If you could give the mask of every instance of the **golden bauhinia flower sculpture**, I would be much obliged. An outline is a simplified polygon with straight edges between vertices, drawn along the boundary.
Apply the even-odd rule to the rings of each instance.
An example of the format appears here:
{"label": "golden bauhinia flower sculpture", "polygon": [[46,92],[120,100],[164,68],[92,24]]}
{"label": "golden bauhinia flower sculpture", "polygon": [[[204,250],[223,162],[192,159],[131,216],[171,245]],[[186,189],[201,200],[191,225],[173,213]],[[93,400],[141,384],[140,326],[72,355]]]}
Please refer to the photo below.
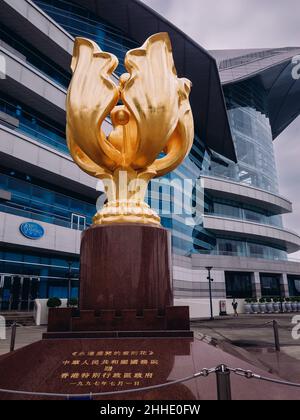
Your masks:
{"label": "golden bauhinia flower sculpture", "polygon": [[[162,176],[175,169],[190,152],[194,137],[194,122],[189,100],[191,81],[178,78],[174,64],[170,39],[167,33],[159,33],[150,37],[141,48],[131,50],[126,54],[125,65],[128,72],[121,76],[118,85],[113,81],[112,74],[118,65],[118,60],[114,55],[102,51],[96,43],[84,38],[76,38],[72,63],[73,77],[67,94],[67,139],[70,152],[77,165],[87,173],[103,181],[108,202],[94,217],[94,224],[129,223],[160,224],[160,218],[144,201],[148,183],[151,179]],[[110,134],[105,134],[102,129],[103,122],[109,116],[113,127]]]}

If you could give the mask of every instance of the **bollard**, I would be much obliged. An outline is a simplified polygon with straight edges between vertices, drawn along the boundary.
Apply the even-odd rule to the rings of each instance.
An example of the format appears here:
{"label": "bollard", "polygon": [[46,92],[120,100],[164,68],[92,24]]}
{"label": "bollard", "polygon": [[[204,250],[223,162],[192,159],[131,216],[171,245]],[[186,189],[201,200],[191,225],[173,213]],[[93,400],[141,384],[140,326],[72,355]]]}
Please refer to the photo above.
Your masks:
{"label": "bollard", "polygon": [[279,334],[278,324],[276,320],[273,320],[274,337],[275,344],[275,348],[277,352],[279,352],[281,351],[280,347]]}
{"label": "bollard", "polygon": [[15,348],[16,334],[17,325],[15,321],[12,325],[11,337],[10,346],[10,352],[13,352]]}
{"label": "bollard", "polygon": [[224,365],[220,365],[216,370],[217,390],[218,400],[221,401],[230,401],[232,400],[231,391],[230,370]]}

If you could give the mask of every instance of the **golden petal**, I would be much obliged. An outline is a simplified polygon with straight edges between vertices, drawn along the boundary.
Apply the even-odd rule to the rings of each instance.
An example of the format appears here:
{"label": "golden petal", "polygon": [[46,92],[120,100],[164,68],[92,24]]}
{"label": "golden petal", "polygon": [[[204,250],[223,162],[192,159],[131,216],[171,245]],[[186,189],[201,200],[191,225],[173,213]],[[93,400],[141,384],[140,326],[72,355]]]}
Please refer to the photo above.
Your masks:
{"label": "golden petal", "polygon": [[180,165],[190,152],[194,141],[194,123],[192,111],[189,100],[189,97],[191,89],[191,82],[186,79],[178,79],[179,89],[179,117],[178,124],[174,132],[170,138],[165,149],[166,155],[164,158],[156,160],[153,166],[157,172],[157,177],[161,177],[175,169]]}
{"label": "golden petal", "polygon": [[123,101],[135,117],[137,123],[139,134],[139,146],[136,158],[134,162],[136,170],[150,166],[153,163],[157,156],[165,147],[170,137],[176,128],[178,120],[178,79],[175,70],[170,39],[167,33],[160,33],[150,37],[141,48],[129,51],[126,56],[125,61],[126,68],[130,75],[130,79],[125,82],[121,94]]}
{"label": "golden petal", "polygon": [[76,142],[89,158],[101,165],[107,165],[112,169],[120,158],[120,154],[107,140],[103,132],[101,132],[101,126],[104,120],[116,104],[119,98],[119,91],[117,86],[109,77],[118,65],[118,60],[114,55],[101,51],[97,44],[85,38],[75,38],[74,54],[71,67],[74,73],[68,92],[66,108],[67,110],[67,120],[68,132],[72,133],[74,141]]}

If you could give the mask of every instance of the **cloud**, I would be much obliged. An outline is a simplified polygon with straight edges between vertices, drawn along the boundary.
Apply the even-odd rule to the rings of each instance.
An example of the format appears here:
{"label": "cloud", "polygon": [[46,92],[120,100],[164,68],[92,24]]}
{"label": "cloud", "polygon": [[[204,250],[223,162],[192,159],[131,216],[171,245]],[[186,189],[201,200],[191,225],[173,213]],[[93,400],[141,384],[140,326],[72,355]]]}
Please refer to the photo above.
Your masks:
{"label": "cloud", "polygon": [[[216,0],[144,0],[144,2],[171,21],[189,35],[203,47],[210,50],[221,49],[266,48],[293,46],[300,46],[300,0],[228,0],[224,1]],[[280,192],[294,203],[294,214],[284,216],[285,227],[300,232],[300,116],[296,121],[277,138],[274,144],[280,183]]]}
{"label": "cloud", "polygon": [[143,0],[146,4],[156,10],[183,30],[207,49],[223,49],[292,46],[300,44],[300,29],[299,25],[300,7],[300,0],[225,0],[190,0],[186,1],[180,0]]}

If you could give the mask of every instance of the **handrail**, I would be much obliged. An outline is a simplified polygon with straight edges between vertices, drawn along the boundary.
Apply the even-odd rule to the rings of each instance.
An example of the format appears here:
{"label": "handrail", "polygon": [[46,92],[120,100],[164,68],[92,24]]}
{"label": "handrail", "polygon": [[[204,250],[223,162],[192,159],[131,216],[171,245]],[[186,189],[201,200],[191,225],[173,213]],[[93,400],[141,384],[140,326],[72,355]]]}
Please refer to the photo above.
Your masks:
{"label": "handrail", "polygon": [[[157,385],[139,388],[125,390],[105,392],[95,393],[74,394],[68,393],[60,393],[36,392],[20,390],[0,389],[0,393],[3,393],[15,395],[23,395],[39,397],[66,398],[86,398],[114,396],[119,396],[129,394],[135,394],[141,392],[151,391],[168,387],[178,384],[187,382],[201,377],[205,378],[214,373],[220,374],[220,368],[222,367],[223,373],[227,372],[232,373],[240,377],[247,379],[254,379],[276,384],[286,386],[300,388],[300,383],[296,383],[273,378],[263,376],[255,373],[250,370],[246,370],[241,368],[231,368],[224,365],[209,369],[205,368],[194,374],[180,379]],[[230,376],[229,379],[229,387],[230,385]]]}

